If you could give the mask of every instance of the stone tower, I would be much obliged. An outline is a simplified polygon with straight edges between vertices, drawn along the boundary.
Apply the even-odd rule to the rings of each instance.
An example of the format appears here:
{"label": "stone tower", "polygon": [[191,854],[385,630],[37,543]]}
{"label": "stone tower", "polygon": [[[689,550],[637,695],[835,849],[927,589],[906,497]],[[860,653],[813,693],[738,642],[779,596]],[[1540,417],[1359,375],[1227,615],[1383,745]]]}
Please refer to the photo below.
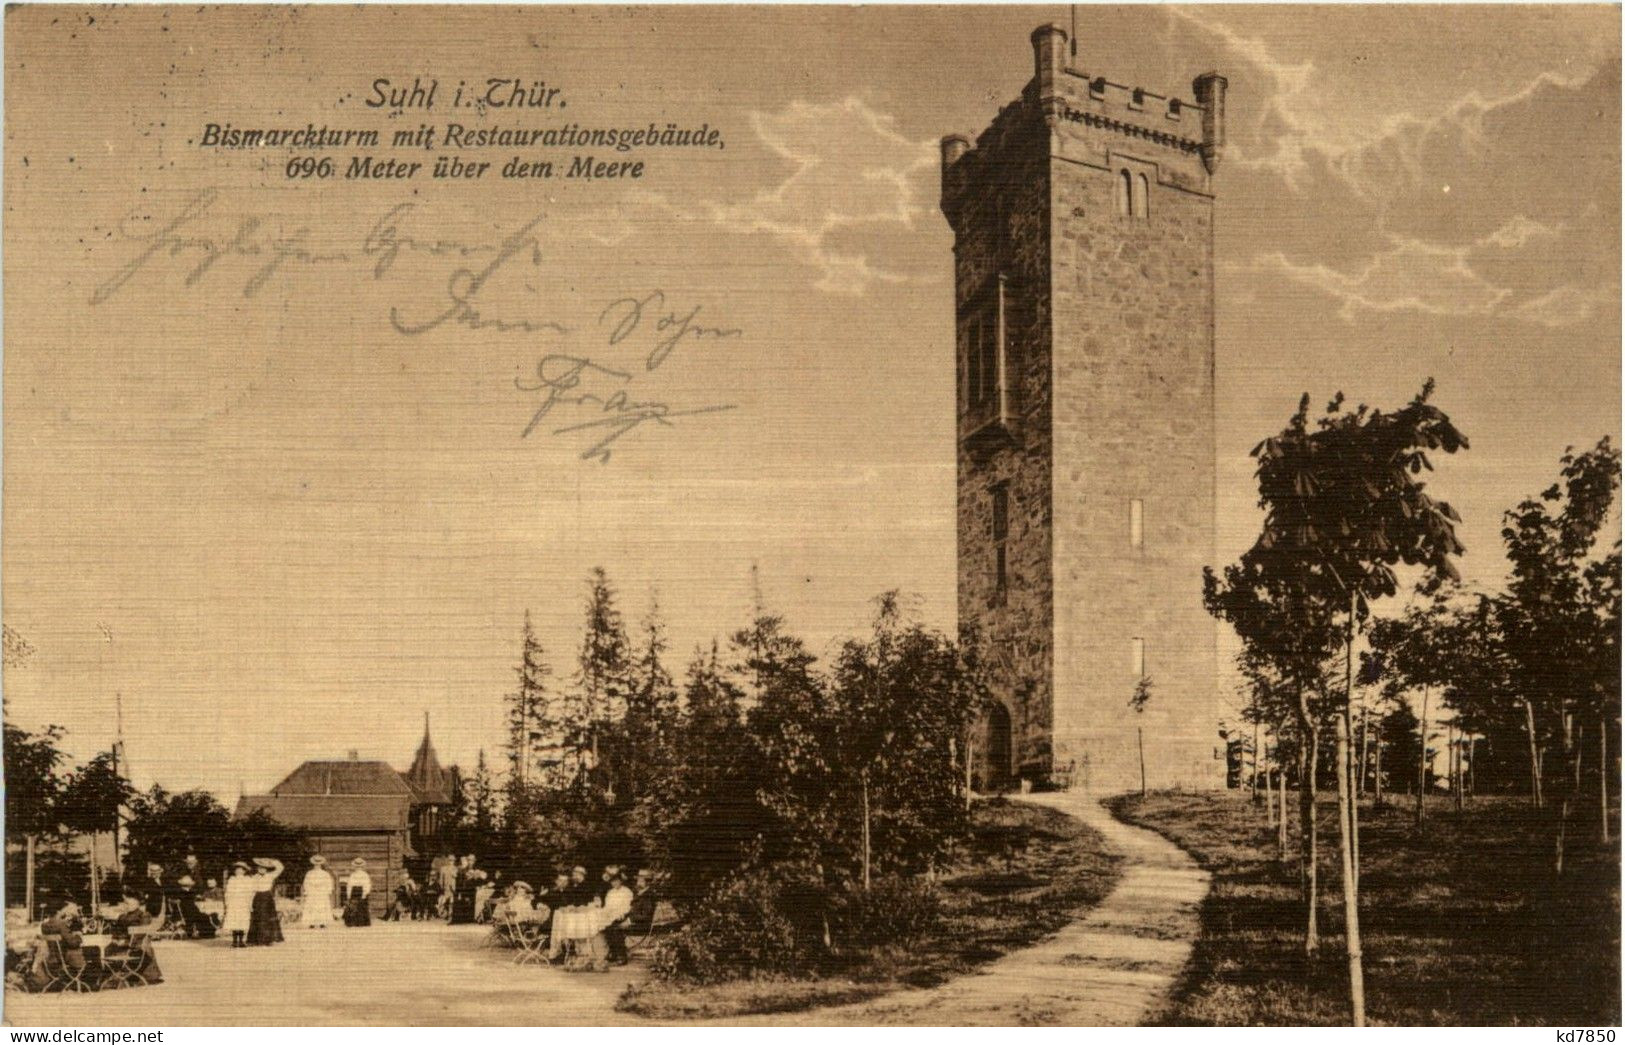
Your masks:
{"label": "stone tower", "polygon": [[[1107,790],[1139,786],[1141,737],[1151,786],[1220,787],[1224,779],[1223,743],[1217,734],[1216,625],[1201,606],[1201,569],[1215,560],[1213,180],[1224,142],[1225,79],[1213,72],[1196,78],[1189,102],[1070,68],[1067,32],[1047,24],[1034,31],[1035,75],[976,141],[954,134],[942,139],[942,208],[955,233],[959,619],[977,625],[999,697],[974,752],[982,780],[993,787],[1020,778]],[[1151,679],[1151,701],[1137,714],[1129,703],[1142,676]]]}

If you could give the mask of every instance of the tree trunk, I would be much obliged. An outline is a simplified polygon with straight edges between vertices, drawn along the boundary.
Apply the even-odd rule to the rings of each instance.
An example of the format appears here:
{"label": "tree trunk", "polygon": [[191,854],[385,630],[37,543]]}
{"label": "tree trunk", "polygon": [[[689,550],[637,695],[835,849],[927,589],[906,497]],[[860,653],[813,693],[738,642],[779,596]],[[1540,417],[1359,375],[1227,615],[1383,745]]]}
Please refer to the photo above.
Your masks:
{"label": "tree trunk", "polygon": [[1251,789],[1251,802],[1256,806],[1260,800],[1259,776],[1260,740],[1260,723],[1255,720],[1254,726],[1252,764]]}
{"label": "tree trunk", "polygon": [[1141,782],[1140,793],[1143,798],[1147,793],[1146,768],[1143,740],[1143,727],[1137,726],[1137,737],[1139,753],[1140,778]]}
{"label": "tree trunk", "polygon": [[100,893],[98,847],[99,832],[92,831],[90,835],[90,852],[89,856],[90,870],[90,915],[93,919],[99,916],[100,908]]}
{"label": "tree trunk", "polygon": [[1369,749],[1369,710],[1362,705],[1358,749],[1356,781],[1356,797],[1363,797],[1366,789],[1366,785]]}
{"label": "tree trunk", "polygon": [[1467,800],[1467,753],[1471,750],[1472,739],[1465,736],[1457,736],[1456,741],[1456,813],[1460,813]]}
{"label": "tree trunk", "polygon": [[1575,730],[1572,715],[1565,710],[1562,723],[1564,756],[1573,769],[1573,778],[1564,784],[1558,806],[1554,869],[1556,875],[1560,876],[1564,873],[1566,836],[1573,796],[1577,793],[1580,761],[1574,734]]}
{"label": "tree trunk", "polygon": [[863,886],[866,893],[870,890],[871,880],[870,815],[869,786],[867,770],[861,774],[862,794],[862,858]]}
{"label": "tree trunk", "polygon": [[[1357,595],[1351,594],[1346,645],[1346,660],[1345,697],[1343,711],[1343,747],[1340,753],[1340,764],[1347,782],[1347,827],[1351,857],[1353,894],[1357,905],[1358,899],[1360,864],[1359,819],[1358,797],[1352,776],[1354,754],[1352,713],[1355,694],[1355,676],[1353,670],[1353,658],[1357,624]],[[1360,1022],[1355,1025],[1363,1025],[1363,999],[1360,1008]],[[1365,749],[1360,749],[1362,757]]]}
{"label": "tree trunk", "polygon": [[1534,711],[1531,700],[1523,699],[1522,703],[1525,711],[1525,725],[1529,746],[1531,774],[1531,796],[1534,809],[1541,809],[1543,804],[1541,755],[1537,741]]}
{"label": "tree trunk", "polygon": [[1415,818],[1416,825],[1420,828],[1425,823],[1425,802],[1428,780],[1427,739],[1428,735],[1427,716],[1428,712],[1429,688],[1424,685],[1422,707],[1420,721],[1420,748],[1418,772],[1417,795]]}
{"label": "tree trunk", "polygon": [[1384,740],[1379,722],[1379,728],[1376,741],[1375,752],[1375,762],[1373,776],[1373,783],[1374,803],[1377,807],[1381,807],[1383,803],[1383,796],[1382,787],[1383,781],[1382,768],[1383,762]]}
{"label": "tree trunk", "polygon": [[26,837],[25,890],[25,902],[27,910],[27,922],[32,923],[36,917],[35,874],[37,835],[30,833]]}
{"label": "tree trunk", "polygon": [[1354,851],[1354,831],[1358,829],[1351,812],[1353,805],[1349,770],[1350,740],[1353,719],[1346,703],[1337,725],[1337,759],[1341,838],[1340,850],[1346,930],[1345,939],[1348,969],[1351,1022],[1354,1027],[1365,1027],[1365,1003],[1358,905],[1358,882]]}
{"label": "tree trunk", "polygon": [[1318,829],[1315,806],[1315,782],[1318,766],[1318,733],[1309,710],[1307,693],[1300,689],[1298,696],[1298,712],[1302,741],[1299,754],[1300,788],[1300,876],[1306,910],[1304,945],[1305,955],[1312,956],[1318,952]]}
{"label": "tree trunk", "polygon": [[[1263,778],[1263,798],[1267,815],[1267,827],[1274,828],[1276,824],[1276,807],[1274,793],[1274,786],[1271,776],[1270,762],[1266,757]],[[1255,773],[1255,799],[1258,793]]]}
{"label": "tree trunk", "polygon": [[1610,840],[1609,801],[1609,793],[1608,746],[1607,741],[1608,723],[1605,715],[1599,718],[1599,805],[1601,819],[1601,840],[1606,847]]}
{"label": "tree trunk", "polygon": [[972,733],[968,730],[965,745],[965,808],[968,813],[972,807],[974,752],[974,744]]}
{"label": "tree trunk", "polygon": [[[1284,861],[1287,855],[1288,837],[1287,819],[1288,815],[1287,784],[1284,763],[1275,766],[1278,779],[1279,805],[1277,820],[1277,837],[1278,859]],[[1280,763],[1280,747],[1278,738],[1277,743],[1277,762]]]}

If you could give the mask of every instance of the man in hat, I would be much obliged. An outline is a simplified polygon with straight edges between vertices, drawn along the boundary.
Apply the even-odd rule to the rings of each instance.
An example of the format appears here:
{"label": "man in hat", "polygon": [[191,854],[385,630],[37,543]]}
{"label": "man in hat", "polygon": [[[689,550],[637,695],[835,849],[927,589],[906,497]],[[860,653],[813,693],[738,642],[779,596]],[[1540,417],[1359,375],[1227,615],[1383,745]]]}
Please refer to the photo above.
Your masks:
{"label": "man in hat", "polygon": [[317,854],[310,857],[311,868],[304,876],[301,893],[302,901],[301,922],[305,927],[313,929],[324,929],[330,926],[333,907],[335,881],[332,875],[326,868],[327,861],[325,856]]}
{"label": "man in hat", "polygon": [[349,927],[364,927],[370,925],[370,912],[368,898],[372,890],[372,882],[366,869],[367,863],[364,858],[356,857],[351,863],[351,870],[344,882],[344,924]]}

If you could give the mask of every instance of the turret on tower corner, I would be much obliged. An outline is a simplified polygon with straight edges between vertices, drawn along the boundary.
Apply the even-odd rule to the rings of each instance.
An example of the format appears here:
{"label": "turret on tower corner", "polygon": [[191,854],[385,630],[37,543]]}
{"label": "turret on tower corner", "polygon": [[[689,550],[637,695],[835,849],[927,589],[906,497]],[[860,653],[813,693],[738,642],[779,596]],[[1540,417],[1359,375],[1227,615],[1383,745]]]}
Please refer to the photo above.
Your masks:
{"label": "turret on tower corner", "polygon": [[[1033,79],[975,140],[956,134],[942,138],[942,209],[955,233],[959,588],[960,621],[980,625],[997,698],[976,747],[977,772],[986,787],[1025,778],[1103,789],[1139,786],[1136,737],[1143,730],[1151,785],[1214,786],[1224,781],[1224,748],[1217,734],[1217,630],[1201,603],[1201,568],[1214,560],[1213,179],[1224,144],[1225,78],[1210,72],[1194,79],[1194,102],[1127,85],[1070,66],[1067,30],[1044,24],[1033,31]],[[1153,679],[1151,703],[1137,716],[1128,706],[1140,678]]]}

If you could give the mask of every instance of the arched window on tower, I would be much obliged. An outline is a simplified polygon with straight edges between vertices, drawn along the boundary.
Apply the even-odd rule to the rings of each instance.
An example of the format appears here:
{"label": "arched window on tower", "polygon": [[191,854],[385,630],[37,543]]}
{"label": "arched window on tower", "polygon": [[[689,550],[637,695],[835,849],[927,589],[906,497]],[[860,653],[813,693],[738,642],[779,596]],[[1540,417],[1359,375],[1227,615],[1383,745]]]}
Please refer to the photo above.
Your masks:
{"label": "arched window on tower", "polygon": [[1142,173],[1137,176],[1137,196],[1135,202],[1134,212],[1137,217],[1148,218],[1149,214],[1149,197],[1148,193],[1149,187],[1148,179],[1146,174]]}
{"label": "arched window on tower", "polygon": [[1117,203],[1118,213],[1123,216],[1128,216],[1133,213],[1132,204],[1132,178],[1130,173],[1126,168],[1120,171],[1117,189]]}

